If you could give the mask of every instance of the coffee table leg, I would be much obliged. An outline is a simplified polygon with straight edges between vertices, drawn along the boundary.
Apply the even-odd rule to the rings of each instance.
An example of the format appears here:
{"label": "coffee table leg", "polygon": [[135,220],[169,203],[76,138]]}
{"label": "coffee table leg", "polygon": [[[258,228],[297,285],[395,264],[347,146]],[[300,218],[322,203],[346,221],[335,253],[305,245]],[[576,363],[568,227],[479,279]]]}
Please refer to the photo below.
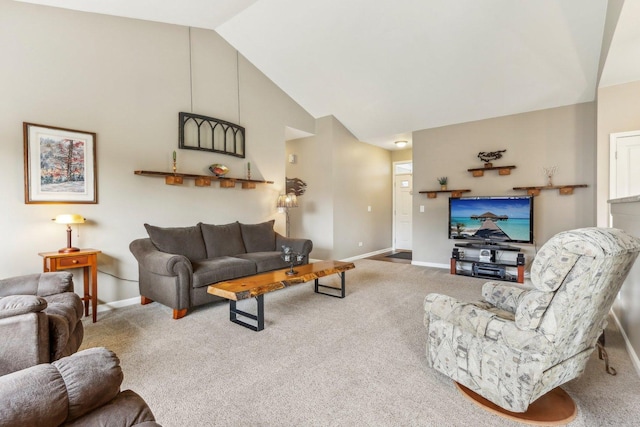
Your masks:
{"label": "coffee table leg", "polygon": [[[264,295],[260,295],[256,297],[257,307],[257,316],[238,309],[235,300],[230,300],[230,321],[238,324],[252,330],[256,331],[260,331],[264,329]],[[254,320],[256,323],[255,325],[245,322],[237,318],[238,315]]]}
{"label": "coffee table leg", "polygon": [[[318,278],[315,279],[315,293],[326,295],[339,298],[344,298],[345,296],[346,286],[345,281],[346,271],[338,273],[341,278],[341,287],[339,288],[320,284]],[[340,295],[329,293],[323,292],[319,290],[320,287],[325,288],[336,290],[340,290]]]}

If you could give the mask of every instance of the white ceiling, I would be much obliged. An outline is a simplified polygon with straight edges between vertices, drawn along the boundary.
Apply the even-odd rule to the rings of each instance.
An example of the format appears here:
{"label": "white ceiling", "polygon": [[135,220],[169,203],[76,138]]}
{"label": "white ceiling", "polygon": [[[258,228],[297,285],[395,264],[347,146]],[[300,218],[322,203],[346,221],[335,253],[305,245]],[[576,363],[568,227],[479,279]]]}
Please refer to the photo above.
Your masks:
{"label": "white ceiling", "polygon": [[[598,68],[607,4],[607,0],[551,0],[526,2],[507,0],[164,0],[18,0],[39,4],[216,30],[226,40],[313,116],[334,115],[360,140],[393,150],[396,138],[411,141],[411,131],[595,100]],[[640,11],[639,1],[626,0],[604,71],[601,84],[612,85],[640,79],[640,31],[636,28]],[[630,54],[635,56],[630,67],[628,59]]]}
{"label": "white ceiling", "polygon": [[606,87],[640,80],[640,1],[636,0],[626,0],[623,6],[613,38],[599,84],[599,87]]}

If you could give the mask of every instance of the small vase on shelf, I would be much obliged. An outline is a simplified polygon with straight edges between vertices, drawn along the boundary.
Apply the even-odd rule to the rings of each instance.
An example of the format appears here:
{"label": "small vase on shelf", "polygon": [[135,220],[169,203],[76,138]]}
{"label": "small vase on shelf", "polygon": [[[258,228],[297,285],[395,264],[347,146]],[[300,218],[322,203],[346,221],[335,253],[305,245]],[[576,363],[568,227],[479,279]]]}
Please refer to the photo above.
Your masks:
{"label": "small vase on shelf", "polygon": [[552,180],[553,176],[557,171],[557,166],[553,166],[551,167],[544,167],[543,170],[545,175],[547,179],[547,184],[548,188],[553,186]]}
{"label": "small vase on shelf", "polygon": [[440,177],[436,179],[439,183],[441,187],[441,191],[445,191],[447,190],[447,186],[448,178],[446,177]]}

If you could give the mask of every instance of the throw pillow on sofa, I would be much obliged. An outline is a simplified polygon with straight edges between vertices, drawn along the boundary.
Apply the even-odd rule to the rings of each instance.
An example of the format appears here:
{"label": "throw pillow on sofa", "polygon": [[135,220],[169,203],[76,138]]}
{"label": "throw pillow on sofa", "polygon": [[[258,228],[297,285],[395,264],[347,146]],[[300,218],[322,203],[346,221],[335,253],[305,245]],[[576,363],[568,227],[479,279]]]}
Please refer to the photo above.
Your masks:
{"label": "throw pillow on sofa", "polygon": [[276,237],[273,228],[275,220],[271,220],[258,224],[240,224],[244,245],[247,253],[272,251],[276,250],[275,245]]}
{"label": "throw pillow on sofa", "polygon": [[198,260],[202,260],[206,258],[206,251],[201,231],[200,224],[194,226],[184,227],[164,228],[150,225],[145,223],[144,225],[153,244],[162,252],[183,255],[191,261]]}
{"label": "throw pillow on sofa", "polygon": [[224,225],[218,225],[199,223],[204,241],[208,259],[224,256],[231,256],[246,253],[239,222],[235,222]]}

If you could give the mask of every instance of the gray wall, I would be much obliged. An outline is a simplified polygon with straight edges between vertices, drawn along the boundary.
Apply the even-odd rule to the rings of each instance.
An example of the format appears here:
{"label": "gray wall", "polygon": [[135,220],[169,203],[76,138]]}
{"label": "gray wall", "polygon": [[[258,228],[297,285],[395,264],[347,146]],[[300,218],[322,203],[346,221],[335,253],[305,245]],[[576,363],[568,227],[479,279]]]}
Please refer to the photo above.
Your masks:
{"label": "gray wall", "polygon": [[358,141],[333,115],[317,119],[315,136],[287,142],[287,154],[296,154],[296,164],[287,164],[287,176],[300,178],[308,184],[307,191],[299,199],[299,208],[291,209],[291,222],[292,236],[307,236],[314,241],[314,258],[343,259],[391,248],[391,202],[392,198],[391,155],[389,151]]}
{"label": "gray wall", "polygon": [[[314,133],[315,120],[214,32],[191,29],[191,53],[189,49],[190,30],[186,27],[72,11],[4,0],[0,0],[0,57],[4,58],[0,72],[0,156],[3,160],[0,176],[2,207],[0,222],[4,240],[0,254],[0,270],[3,277],[42,271],[42,261],[37,252],[57,250],[66,244],[64,227],[50,222],[56,214],[70,212],[84,215],[90,221],[73,233],[74,246],[100,248],[99,301],[115,301],[138,296],[137,284],[115,278],[137,280],[137,264],[127,247],[134,238],[146,236],[143,223],[165,226],[191,225],[199,221],[222,224],[238,220],[249,223],[276,218],[276,230],[284,233],[284,218],[276,213],[275,200],[284,187],[285,169],[285,126]],[[94,205],[24,204],[24,188],[22,122],[27,122],[97,132],[98,203]],[[254,190],[207,188],[196,188],[190,180],[181,187],[165,186],[163,179],[135,176],[136,169],[170,171],[171,154],[178,146],[178,111],[191,111],[190,52],[193,59],[193,112],[238,123],[247,129],[247,159],[189,150],[178,150],[178,171],[206,175],[208,164],[220,162],[230,166],[230,176],[244,177],[247,160],[251,162],[253,177],[276,181],[274,185],[260,185]],[[81,275],[76,274],[76,287],[82,283]]]}
{"label": "gray wall", "polygon": [[[414,191],[413,214],[413,260],[417,264],[448,266],[453,242],[447,238],[448,194],[439,194],[436,199],[429,199],[418,191],[439,189],[436,177],[449,176],[449,189],[471,189],[465,196],[515,195],[527,194],[522,191],[514,191],[512,187],[546,185],[542,168],[555,165],[559,167],[553,184],[588,184],[588,188],[576,189],[572,196],[560,196],[557,190],[544,190],[534,199],[535,237],[538,247],[559,231],[595,225],[595,132],[596,110],[595,102],[575,105],[413,132]],[[515,165],[511,175],[499,176],[497,171],[487,171],[483,177],[474,177],[466,169],[480,167],[484,164],[476,157],[480,151],[494,151],[506,148],[502,159],[494,161],[494,165]],[[534,245],[523,245],[528,262],[532,259],[535,249]],[[419,213],[419,205],[425,205],[425,213]]]}
{"label": "gray wall", "polygon": [[399,150],[395,150],[391,152],[391,161],[394,162],[407,161],[411,161],[413,153],[411,148],[407,148],[409,149]]}
{"label": "gray wall", "polygon": [[597,183],[598,187],[597,198],[597,221],[599,226],[608,226],[610,219],[607,201],[609,199],[610,139],[610,133],[633,131],[640,129],[640,81],[602,88],[598,89],[597,126]]}
{"label": "gray wall", "polygon": [[[640,311],[640,262],[636,261],[622,287],[614,303],[613,310],[619,325],[623,331],[629,353],[636,370],[640,375],[640,361],[638,357],[640,353],[640,319],[638,315]],[[618,199],[611,204],[613,227],[622,229],[635,236],[640,238],[640,196]]]}
{"label": "gray wall", "polygon": [[[598,154],[597,173],[598,190],[597,197],[597,217],[599,226],[608,226],[610,218],[608,204],[610,185],[609,175],[610,171],[610,134],[614,133],[640,130],[640,81],[602,88],[598,89],[598,113],[597,150]],[[640,362],[638,358],[640,351],[640,322],[638,318],[638,295],[640,287],[640,261],[636,261],[635,266],[624,284],[618,297],[614,303],[614,312],[619,323],[625,334],[628,348],[637,371],[640,372]],[[640,238],[640,202],[610,205],[618,212],[613,214],[613,226],[622,229]]]}

